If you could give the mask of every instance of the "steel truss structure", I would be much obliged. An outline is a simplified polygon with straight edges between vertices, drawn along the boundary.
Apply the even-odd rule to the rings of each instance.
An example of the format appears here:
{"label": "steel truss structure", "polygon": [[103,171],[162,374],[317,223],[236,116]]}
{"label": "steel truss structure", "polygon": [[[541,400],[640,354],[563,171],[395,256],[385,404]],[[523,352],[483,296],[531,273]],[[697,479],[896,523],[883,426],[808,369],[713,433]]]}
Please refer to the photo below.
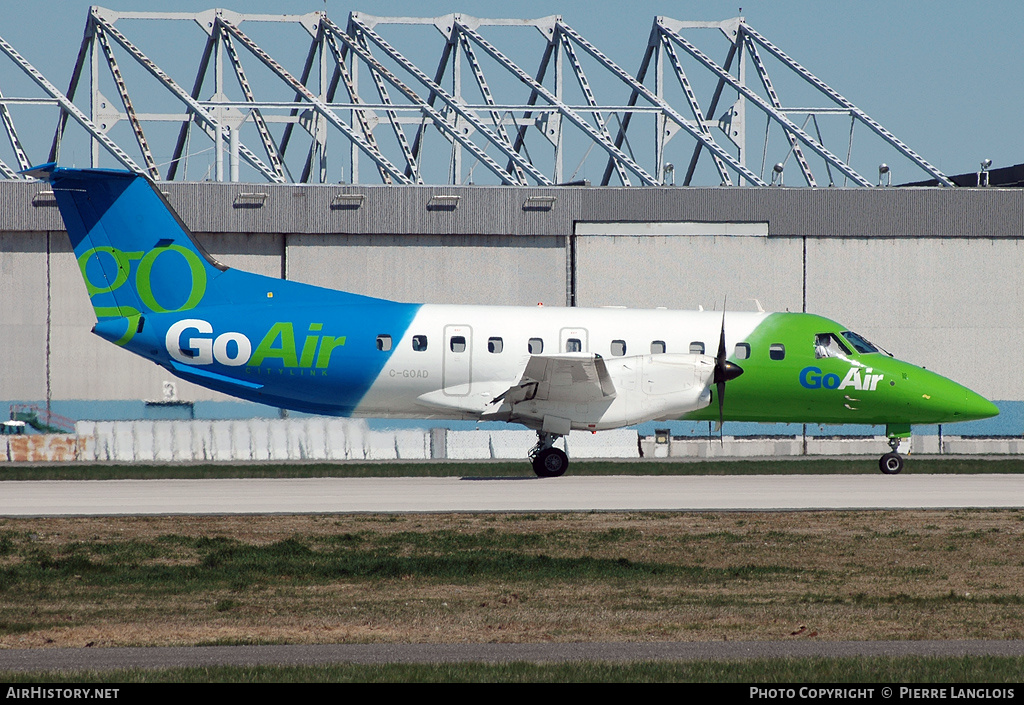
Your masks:
{"label": "steel truss structure", "polygon": [[[780,185],[788,162],[797,164],[803,186],[872,186],[874,180],[852,166],[855,127],[873,140],[865,158],[879,185],[888,169],[878,158],[906,165],[949,187],[953,182],[885,128],[739,18],[718,22],[687,22],[656,16],[637,73],[629,73],[557,15],[536,19],[483,19],[457,14],[434,18],[386,18],[352,12],[343,27],[321,12],[298,15],[252,15],[217,9],[199,13],[117,12],[93,6],[65,94],[0,37],[0,51],[43,91],[45,98],[7,98],[0,78],[0,117],[17,169],[0,159],[0,175],[12,180],[32,162],[15,126],[12,107],[56,106],[58,117],[46,161],[58,161],[70,118],[86,132],[92,166],[113,165],[147,173],[153,180],[225,180],[254,179],[280,183],[495,184],[548,186],[587,179],[605,185],[676,185],[676,161],[687,166],[679,185]],[[146,32],[134,33],[139,21],[159,23],[161,43],[182,47],[163,68],[140,47]],[[709,32],[725,39],[725,60],[717,64],[692,35]],[[297,31],[309,41],[304,60],[290,62],[282,56],[297,45],[283,36]],[[184,27],[202,30],[202,49],[189,55]],[[763,145],[748,148],[749,130],[761,121],[765,122]],[[792,108],[782,101],[784,83],[804,104]],[[431,59],[424,31],[440,42],[440,52]],[[837,133],[822,126],[837,119],[846,125]],[[253,35],[268,28],[270,39],[260,44]]]}

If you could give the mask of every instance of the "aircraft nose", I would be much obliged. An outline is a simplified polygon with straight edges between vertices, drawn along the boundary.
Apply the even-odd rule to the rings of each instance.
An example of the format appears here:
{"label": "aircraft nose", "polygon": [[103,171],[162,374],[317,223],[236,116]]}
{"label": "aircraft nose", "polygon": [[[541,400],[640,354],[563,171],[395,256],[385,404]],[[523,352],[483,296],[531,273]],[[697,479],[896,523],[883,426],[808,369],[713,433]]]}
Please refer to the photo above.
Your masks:
{"label": "aircraft nose", "polygon": [[[892,382],[898,390],[901,386],[905,393],[909,393],[908,401],[921,415],[922,420],[917,423],[941,423],[977,420],[989,418],[999,414],[999,409],[986,398],[966,387],[950,379],[924,369],[908,366],[901,369],[898,377],[894,373]],[[926,417],[932,420],[923,421]]]}
{"label": "aircraft nose", "polygon": [[946,380],[946,383],[933,390],[932,402],[940,409],[943,417],[950,422],[969,421],[989,418],[999,414],[999,410],[993,403],[977,393],[952,381]]}
{"label": "aircraft nose", "polygon": [[999,409],[990,401],[969,389],[964,388],[964,400],[959,410],[954,410],[954,416],[958,416],[961,420],[975,420],[989,418],[999,414]]}

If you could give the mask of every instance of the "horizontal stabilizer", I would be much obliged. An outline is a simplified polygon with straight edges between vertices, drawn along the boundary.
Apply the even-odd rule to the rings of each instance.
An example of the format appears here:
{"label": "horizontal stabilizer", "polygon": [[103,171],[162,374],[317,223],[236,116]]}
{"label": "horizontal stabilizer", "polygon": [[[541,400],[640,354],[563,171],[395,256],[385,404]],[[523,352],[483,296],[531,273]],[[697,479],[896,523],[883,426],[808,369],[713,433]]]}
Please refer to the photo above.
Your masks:
{"label": "horizontal stabilizer", "polygon": [[57,166],[56,162],[49,162],[44,164],[38,165],[19,172],[20,173],[30,177],[45,181],[48,181],[53,172],[56,170]]}

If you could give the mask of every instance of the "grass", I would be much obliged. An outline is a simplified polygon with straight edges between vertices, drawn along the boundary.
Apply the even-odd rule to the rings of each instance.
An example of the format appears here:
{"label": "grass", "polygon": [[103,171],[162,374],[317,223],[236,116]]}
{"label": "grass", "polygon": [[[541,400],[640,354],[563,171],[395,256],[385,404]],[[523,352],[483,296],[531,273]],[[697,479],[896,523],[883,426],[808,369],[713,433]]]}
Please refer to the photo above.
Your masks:
{"label": "grass", "polygon": [[[850,684],[857,687],[873,683],[889,684],[900,683],[951,684],[962,687],[966,684],[991,683],[1019,684],[1024,658],[969,657],[959,658],[908,658],[762,659],[727,662],[707,661],[696,662],[578,663],[543,665],[524,663],[499,664],[465,663],[437,665],[411,664],[310,666],[306,667],[219,667],[65,673],[0,673],[0,677],[8,684],[63,683],[132,684],[155,683],[289,683],[322,682],[385,683],[392,682],[441,683],[486,682],[520,683],[551,682],[573,683],[590,682],[770,684]],[[1011,699],[1004,688],[988,688],[989,692]],[[133,693],[129,687],[120,697]]]}
{"label": "grass", "polygon": [[[1024,512],[1012,510],[937,510],[764,513],[393,515],[0,519],[0,648],[150,645],[301,643],[525,642],[773,640],[1024,639]],[[860,658],[684,663],[475,664],[168,669],[69,674],[0,674],[6,682],[452,682],[993,683],[1018,681],[1023,659]],[[155,465],[0,466],[2,479],[99,479],[168,477],[463,476],[532,476],[524,463],[423,463],[419,464]],[[576,462],[573,474],[675,474],[876,473],[874,460],[811,459],[773,461]],[[946,458],[908,461],[907,472],[1020,472],[1024,465],[1015,459]]]}
{"label": "grass", "polygon": [[[71,463],[46,465],[35,463],[0,463],[0,480],[74,480],[260,478],[355,477],[534,477],[526,459],[519,461],[353,462],[233,463],[171,463],[161,464]],[[876,458],[842,459],[826,457],[807,457],[775,460],[756,460],[602,461],[580,460],[572,462],[570,475],[754,475],[777,474],[878,474]],[[1008,473],[1024,472],[1024,458],[981,458],[962,456],[908,458],[904,472],[953,474]]]}
{"label": "grass", "polygon": [[0,519],[0,648],[253,643],[561,642],[614,641],[968,639],[1024,639],[1024,513],[1016,510],[701,514],[393,515]]}

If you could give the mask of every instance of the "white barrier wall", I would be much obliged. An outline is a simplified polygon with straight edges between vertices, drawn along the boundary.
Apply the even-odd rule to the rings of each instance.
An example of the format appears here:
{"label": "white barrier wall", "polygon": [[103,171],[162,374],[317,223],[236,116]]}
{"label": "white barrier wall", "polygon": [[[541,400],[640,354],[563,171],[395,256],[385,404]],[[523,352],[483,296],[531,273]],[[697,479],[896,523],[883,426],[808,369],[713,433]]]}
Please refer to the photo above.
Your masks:
{"label": "white barrier wall", "polygon": [[[450,459],[455,460],[526,460],[537,434],[527,430],[483,430],[459,431],[439,429],[370,430],[365,420],[314,417],[293,419],[77,422],[75,434],[0,436],[0,461],[160,462],[367,461]],[[775,438],[667,438],[659,444],[655,437],[640,437],[635,430],[622,429],[597,433],[575,432],[557,442],[573,459],[764,458],[802,456],[877,456],[889,450],[886,437],[858,438],[779,437]],[[1024,455],[1024,438],[964,438],[956,436],[915,436],[902,442],[900,452],[915,455]]]}
{"label": "white barrier wall", "polygon": [[[370,430],[365,420],[311,417],[294,419],[272,419],[165,421],[141,420],[108,422],[82,421],[76,424],[77,450],[70,453],[85,461],[150,462],[200,461],[403,460],[423,460],[441,458],[462,460],[525,459],[536,442],[536,432],[525,430],[484,430],[462,431],[431,429]],[[574,458],[640,458],[637,432],[623,429],[598,433],[574,433],[556,443]]]}
{"label": "white barrier wall", "polygon": [[259,419],[204,421],[152,421],[78,422],[75,433],[84,441],[80,451],[80,459],[99,461],[253,461],[430,459],[430,433],[422,430],[370,431],[364,420],[313,417],[297,419]]}

